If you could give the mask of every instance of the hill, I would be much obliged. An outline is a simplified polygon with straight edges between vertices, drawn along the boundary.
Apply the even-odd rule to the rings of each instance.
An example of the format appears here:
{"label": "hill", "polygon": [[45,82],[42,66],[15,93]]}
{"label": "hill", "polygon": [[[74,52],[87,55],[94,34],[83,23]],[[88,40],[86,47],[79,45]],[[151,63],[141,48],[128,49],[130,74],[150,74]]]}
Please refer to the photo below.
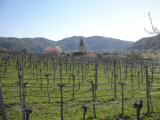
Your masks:
{"label": "hill", "polygon": [[28,50],[27,51],[27,52],[32,53],[43,53],[44,49],[47,47],[52,46],[56,44],[54,41],[48,40],[49,39],[39,37],[35,38],[24,38],[8,37],[0,37],[0,48],[7,49],[13,51],[18,51],[24,49]]}
{"label": "hill", "polygon": [[[102,51],[109,50],[123,50],[129,47],[133,42],[121,40],[119,39],[110,38],[99,36],[93,36],[89,37],[83,37],[84,44],[86,45],[87,49],[87,50],[92,51],[99,51],[104,50]],[[67,38],[66,38],[58,42],[58,43],[64,47],[64,49],[69,51],[74,50],[79,50],[79,44],[81,37],[79,36],[75,36]]]}
{"label": "hill", "polygon": [[150,37],[146,37],[139,40],[130,46],[128,49],[133,50],[155,50],[160,49],[160,35],[155,35],[157,36]]}
{"label": "hill", "polygon": [[[79,48],[80,36],[74,36],[72,37],[65,38],[63,39],[58,41],[54,41],[44,38],[40,37],[34,38],[25,38],[7,37],[0,37],[0,48],[2,49],[6,49],[10,50],[17,51],[24,49],[28,50],[27,51],[27,52],[34,53],[43,53],[45,49],[46,48],[52,46],[61,46],[64,51],[75,51],[79,50]],[[121,40],[119,39],[110,38],[99,36],[93,36],[91,37],[83,37],[83,40],[87,48],[87,50],[92,51],[102,51],[111,50],[123,50],[128,48],[133,42]]]}

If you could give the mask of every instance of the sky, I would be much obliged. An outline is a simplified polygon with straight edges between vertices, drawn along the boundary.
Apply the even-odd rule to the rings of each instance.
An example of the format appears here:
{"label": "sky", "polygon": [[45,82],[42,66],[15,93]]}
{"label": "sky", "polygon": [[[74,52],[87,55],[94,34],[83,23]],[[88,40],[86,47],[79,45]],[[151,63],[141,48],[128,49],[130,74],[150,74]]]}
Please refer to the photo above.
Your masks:
{"label": "sky", "polygon": [[153,23],[156,27],[160,29],[160,13],[159,15],[160,7],[160,0],[0,0],[0,37],[20,37],[18,38],[26,37],[44,37],[53,40],[58,40],[62,39],[66,37],[77,36],[83,36],[87,37],[92,36],[102,36],[116,38],[124,40],[135,41],[143,37],[152,36],[143,30],[145,28],[151,32],[151,27],[148,15],[148,12],[150,12],[152,19]]}

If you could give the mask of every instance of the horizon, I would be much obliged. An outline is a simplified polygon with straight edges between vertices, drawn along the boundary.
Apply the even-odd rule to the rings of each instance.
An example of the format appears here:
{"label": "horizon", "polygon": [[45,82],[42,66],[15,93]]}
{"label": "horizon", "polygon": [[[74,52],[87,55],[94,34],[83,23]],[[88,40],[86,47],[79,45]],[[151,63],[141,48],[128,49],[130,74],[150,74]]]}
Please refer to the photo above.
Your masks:
{"label": "horizon", "polygon": [[160,2],[159,0],[150,1],[152,0],[140,0],[142,1],[137,0],[133,1],[125,0],[112,1],[102,0],[98,1],[94,0],[76,0],[78,1],[70,0],[66,1],[62,0],[61,1],[57,0],[52,1],[52,0],[41,1],[33,0],[24,1],[20,0],[16,0],[12,1],[8,0],[0,0],[0,12],[1,20],[0,25],[1,27],[0,32],[0,36],[5,37],[29,38],[42,37],[52,40],[56,41],[61,40],[67,37],[78,36],[90,37],[93,36],[101,36],[105,37],[114,38],[127,41],[136,41],[144,37],[148,37],[153,36],[144,31],[144,27],[151,32],[151,27],[148,15],[150,11],[153,23],[157,28],[160,28],[160,15],[156,12],[160,10],[159,6]]}

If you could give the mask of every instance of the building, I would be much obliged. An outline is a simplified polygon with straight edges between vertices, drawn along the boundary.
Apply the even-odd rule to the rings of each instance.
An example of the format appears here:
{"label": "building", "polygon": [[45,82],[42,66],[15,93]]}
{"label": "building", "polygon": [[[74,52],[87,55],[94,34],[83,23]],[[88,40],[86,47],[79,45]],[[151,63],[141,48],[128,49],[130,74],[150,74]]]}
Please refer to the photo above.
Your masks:
{"label": "building", "polygon": [[80,41],[79,48],[79,52],[84,53],[82,54],[86,53],[86,49],[84,48],[86,48],[82,38],[82,36]]}
{"label": "building", "polygon": [[86,48],[84,43],[82,37],[81,37],[79,45],[79,51],[77,52],[73,52],[72,55],[75,56],[83,56],[87,54]]}

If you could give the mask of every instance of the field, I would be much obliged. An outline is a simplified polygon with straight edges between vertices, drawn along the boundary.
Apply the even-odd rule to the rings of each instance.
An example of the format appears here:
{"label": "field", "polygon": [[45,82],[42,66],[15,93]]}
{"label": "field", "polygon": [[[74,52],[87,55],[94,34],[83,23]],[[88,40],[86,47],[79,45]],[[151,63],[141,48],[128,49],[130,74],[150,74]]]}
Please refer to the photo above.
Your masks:
{"label": "field", "polygon": [[[156,120],[160,119],[160,62],[151,60],[122,60],[116,59],[112,60],[99,58],[77,57],[72,57],[40,55],[36,55],[5,53],[0,53],[0,104],[1,112],[0,116],[5,120],[77,120],[133,120],[137,119],[150,120]],[[140,110],[140,115],[138,115],[138,110]]]}

